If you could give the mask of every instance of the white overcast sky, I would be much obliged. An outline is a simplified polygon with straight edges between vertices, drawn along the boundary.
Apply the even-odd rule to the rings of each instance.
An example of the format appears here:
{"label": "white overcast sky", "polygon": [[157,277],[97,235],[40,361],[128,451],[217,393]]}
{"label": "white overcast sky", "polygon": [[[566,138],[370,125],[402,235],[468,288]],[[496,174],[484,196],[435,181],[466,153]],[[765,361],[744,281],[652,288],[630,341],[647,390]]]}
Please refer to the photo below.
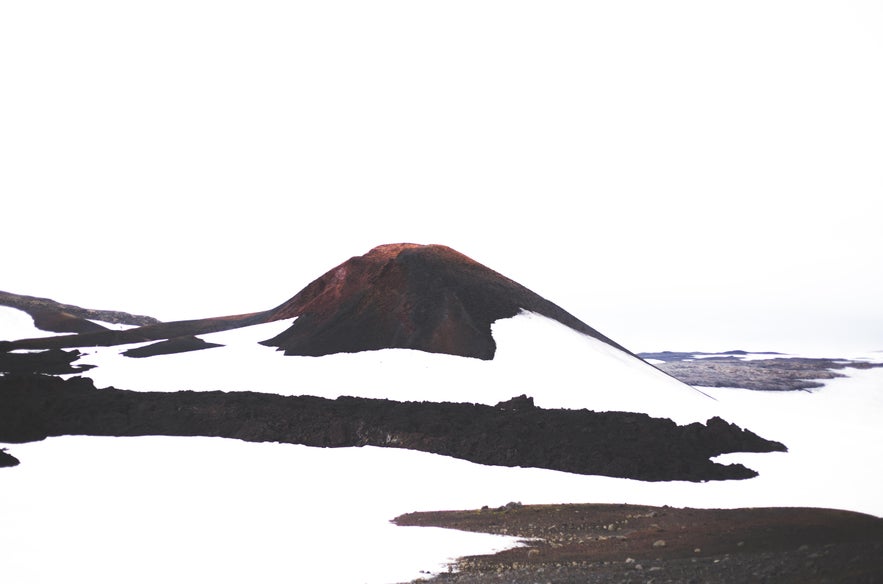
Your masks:
{"label": "white overcast sky", "polygon": [[173,319],[246,312],[279,304],[327,269],[378,244],[392,242],[445,243],[526,285],[632,349],[786,349],[812,346],[883,350],[883,239],[880,215],[883,173],[883,4],[875,1],[578,1],[246,1],[56,2],[37,1],[0,3],[0,239],[3,255],[0,289],[101,308],[115,308]]}

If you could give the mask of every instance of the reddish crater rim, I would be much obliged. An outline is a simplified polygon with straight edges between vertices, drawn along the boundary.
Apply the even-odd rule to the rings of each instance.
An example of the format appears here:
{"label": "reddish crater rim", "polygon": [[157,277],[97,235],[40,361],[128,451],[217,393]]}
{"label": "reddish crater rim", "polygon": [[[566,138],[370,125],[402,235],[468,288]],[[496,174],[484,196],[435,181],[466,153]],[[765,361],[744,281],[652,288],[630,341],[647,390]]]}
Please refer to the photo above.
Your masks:
{"label": "reddish crater rim", "polygon": [[403,242],[378,245],[362,255],[353,257],[333,268],[315,280],[286,302],[274,309],[269,320],[285,319],[300,316],[306,313],[314,312],[326,315],[340,307],[336,305],[342,298],[370,290],[376,283],[376,276],[381,272],[380,265],[395,265],[404,252],[414,252],[426,257],[432,257],[451,265],[477,266],[492,271],[473,259],[447,246],[439,244],[420,244]]}
{"label": "reddish crater rim", "polygon": [[366,255],[396,256],[403,250],[427,247],[445,247],[434,244],[427,244],[429,245],[410,243],[392,243],[379,245],[371,249]]}
{"label": "reddish crater rim", "polygon": [[404,243],[398,243],[384,244],[374,247],[361,257],[373,259],[395,259],[403,252],[415,250],[420,250],[424,252],[432,252],[436,254],[471,263],[477,263],[476,261],[462,253],[448,246],[440,244],[419,244],[402,242]]}

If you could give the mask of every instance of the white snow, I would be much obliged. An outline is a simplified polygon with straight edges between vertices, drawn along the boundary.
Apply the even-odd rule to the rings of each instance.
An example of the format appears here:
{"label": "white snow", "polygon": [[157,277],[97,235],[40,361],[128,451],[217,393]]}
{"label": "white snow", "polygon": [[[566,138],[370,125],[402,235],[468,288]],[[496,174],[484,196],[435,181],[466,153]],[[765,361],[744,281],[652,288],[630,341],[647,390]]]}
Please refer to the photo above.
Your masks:
{"label": "white snow", "polygon": [[604,502],[702,507],[813,506],[847,509],[883,516],[883,425],[883,370],[844,370],[848,375],[812,392],[763,392],[722,388],[706,388],[713,400],[595,341],[541,317],[527,314],[495,324],[498,355],[492,362],[396,350],[312,358],[288,357],[253,342],[271,337],[290,323],[277,323],[204,337],[228,343],[227,347],[137,360],[119,356],[120,348],[97,349],[85,360],[101,365],[88,373],[99,384],[134,389],[256,389],[290,394],[343,395],[494,403],[522,393],[534,396],[538,405],[678,413],[686,421],[712,413],[789,446],[788,453],[726,455],[721,461],[739,461],[760,472],[759,478],[742,481],[652,483],[528,468],[497,468],[420,452],[375,448],[320,449],[274,443],[254,444],[222,439],[157,437],[129,438],[65,437],[7,447],[23,464],[0,472],[0,546],[9,563],[5,574],[21,583],[87,579],[95,583],[177,581],[237,582],[242,580],[388,583],[405,581],[443,569],[452,558],[513,545],[515,540],[442,530],[394,527],[388,520],[408,511],[492,507],[516,500],[523,503]]}
{"label": "white snow", "polygon": [[[774,393],[732,389],[711,390],[737,423],[746,423],[763,436],[784,441],[790,452],[720,457],[744,462],[761,473],[758,478],[742,481],[652,483],[527,468],[494,468],[436,455],[403,450],[372,448],[321,449],[281,444],[253,444],[221,439],[149,437],[141,438],[64,437],[10,447],[24,463],[0,473],[0,513],[4,518],[0,541],[17,582],[48,582],[89,576],[90,582],[154,582],[158,580],[236,582],[244,579],[382,583],[407,581],[420,576],[422,570],[441,571],[452,556],[488,552],[513,541],[450,531],[391,527],[389,519],[413,510],[462,509],[519,501],[525,504],[573,502],[622,503],[702,507],[815,506],[849,509],[883,516],[883,468],[883,430],[877,422],[883,409],[883,370],[854,371],[854,377],[839,379],[814,392]],[[43,560],[51,552],[53,563]]]}
{"label": "white snow", "polygon": [[411,452],[376,449],[320,449],[278,444],[255,444],[219,439],[66,437],[14,448],[27,462],[2,474],[0,545],[4,551],[4,580],[21,584],[65,581],[116,582],[403,582],[419,577],[424,570],[445,571],[446,564],[462,554],[493,552],[517,544],[517,539],[436,529],[398,528],[389,522],[394,516],[431,504],[474,505],[482,501],[471,482],[487,470],[457,461],[418,456]]}
{"label": "white snow", "polygon": [[108,329],[113,330],[119,330],[117,331],[128,330],[134,328],[138,328],[138,325],[134,325],[119,323],[113,323],[105,321],[94,319],[85,319]]}
{"label": "white snow", "polygon": [[[32,317],[22,310],[12,307],[0,305],[0,340],[14,341],[16,340],[56,336],[58,333],[41,330],[35,326]],[[110,323],[93,319],[85,319],[112,330],[124,330],[135,327],[129,325]]]}
{"label": "white snow", "polygon": [[729,454],[717,458],[721,463],[740,462],[760,473],[759,477],[751,481],[755,492],[766,504],[847,508],[883,516],[883,461],[883,432],[880,422],[883,411],[883,369],[845,369],[847,377],[828,380],[823,388],[810,391],[755,392],[738,389],[719,388],[712,391],[727,411],[726,420],[750,429],[762,436],[780,441],[790,447],[787,455]]}
{"label": "white snow", "polygon": [[53,336],[58,333],[49,332],[38,329],[34,324],[32,317],[25,312],[16,308],[5,306],[0,306],[0,340],[12,341],[27,338],[33,338]]}
{"label": "white snow", "polygon": [[256,341],[271,338],[289,326],[290,322],[277,322],[204,336],[204,340],[226,344],[219,348],[139,359],[124,357],[121,348],[82,349],[90,354],[76,362],[99,365],[85,374],[100,387],[110,386],[135,390],[245,390],[334,398],[344,395],[412,401],[444,401],[494,404],[522,394],[534,397],[537,406],[548,408],[588,408],[598,411],[636,411],[671,418],[680,423],[706,420],[720,411],[713,399],[621,351],[542,316],[526,313],[496,322],[492,331],[498,346],[495,358],[489,361],[410,350],[393,349],[316,357],[286,356],[273,348],[260,345]]}

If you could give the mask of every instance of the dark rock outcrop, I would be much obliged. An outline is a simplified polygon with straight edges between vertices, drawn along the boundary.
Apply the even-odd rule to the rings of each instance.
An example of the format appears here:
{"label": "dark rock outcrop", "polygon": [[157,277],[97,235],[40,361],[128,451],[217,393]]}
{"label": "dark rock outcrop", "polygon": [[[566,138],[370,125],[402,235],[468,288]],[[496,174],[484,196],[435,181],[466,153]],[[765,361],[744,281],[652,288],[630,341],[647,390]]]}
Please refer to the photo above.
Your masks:
{"label": "dark rock outcrop", "polygon": [[0,373],[38,373],[55,375],[77,373],[93,368],[93,365],[73,365],[73,363],[81,357],[81,353],[76,350],[49,349],[35,352],[17,353],[0,351]]}
{"label": "dark rock outcrop", "polygon": [[18,465],[20,463],[19,460],[10,454],[4,449],[0,449],[0,467],[10,467]]}
{"label": "dark rock outcrop", "polygon": [[[153,324],[125,330],[105,330],[66,335],[9,341],[0,341],[0,352],[20,349],[37,350],[80,347],[111,346],[158,341],[179,341],[163,347],[173,349],[166,352],[174,352],[195,335],[224,331],[264,323],[268,312],[259,312],[246,314]],[[203,348],[218,345],[207,343]],[[155,349],[153,354],[165,354]],[[190,350],[195,350],[191,344]]]}
{"label": "dark rock outcrop", "polygon": [[122,354],[128,357],[140,358],[186,352],[194,351],[223,346],[216,343],[210,343],[204,340],[194,336],[181,336],[124,351]]}
{"label": "dark rock outcrop", "polygon": [[705,387],[731,387],[767,391],[784,391],[820,388],[825,384],[821,381],[846,376],[838,371],[848,368],[863,369],[883,367],[883,363],[879,363],[835,358],[773,357],[776,353],[759,353],[769,355],[771,358],[744,360],[745,351],[733,351],[725,353],[690,353],[678,352],[642,353],[638,356],[647,359],[656,359],[664,361],[656,367],[689,385]]}
{"label": "dark rock outcrop", "polygon": [[37,327],[45,331],[75,333],[98,332],[108,329],[98,324],[90,321],[94,320],[114,324],[122,324],[136,326],[142,326],[160,323],[157,319],[148,316],[136,315],[120,311],[88,309],[73,305],[60,303],[50,299],[30,296],[0,291],[0,305],[9,306],[23,311],[31,315]]}
{"label": "dark rock outcrop", "polygon": [[457,403],[406,402],[345,397],[334,400],[307,396],[290,397],[249,392],[134,392],[110,388],[96,389],[90,380],[79,378],[66,380],[40,375],[8,375],[0,378],[0,442],[27,442],[62,435],[131,436],[153,435],[225,437],[257,442],[272,441],[322,447],[375,446],[412,449],[446,455],[488,465],[539,467],[583,474],[595,474],[651,481],[668,480],[696,481],[750,478],[757,473],[740,465],[715,464],[708,458],[727,452],[765,452],[786,450],[783,446],[716,418],[704,425],[696,423],[684,426],[643,414],[578,410],[547,410],[536,407],[525,395],[494,406]]}

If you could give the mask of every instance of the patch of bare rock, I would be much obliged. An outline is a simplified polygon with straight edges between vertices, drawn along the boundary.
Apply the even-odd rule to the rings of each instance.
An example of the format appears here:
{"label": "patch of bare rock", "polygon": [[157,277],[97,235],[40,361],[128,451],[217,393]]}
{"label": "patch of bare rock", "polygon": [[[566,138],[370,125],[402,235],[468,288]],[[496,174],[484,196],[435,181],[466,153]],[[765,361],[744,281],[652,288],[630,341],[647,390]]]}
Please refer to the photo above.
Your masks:
{"label": "patch of bare rock", "polygon": [[710,387],[731,387],[767,391],[785,391],[821,388],[825,381],[846,376],[842,371],[848,368],[863,369],[883,367],[883,363],[876,363],[838,358],[775,357],[773,352],[768,358],[743,359],[744,351],[736,351],[723,354],[670,352],[638,354],[643,358],[662,361],[657,367],[677,379],[693,386]]}
{"label": "patch of bare rock", "polygon": [[19,464],[19,460],[7,452],[6,449],[0,449],[0,467],[8,467],[15,466]]}
{"label": "patch of bare rock", "polygon": [[396,525],[432,526],[523,537],[525,546],[492,555],[462,558],[451,567],[451,572],[428,580],[437,584],[534,583],[704,583],[741,584],[745,582],[794,583],[871,583],[883,581],[883,519],[858,513],[826,509],[792,508],[704,509],[595,504],[526,506],[514,503],[499,508],[474,510],[412,513],[395,518]]}
{"label": "patch of bare rock", "polygon": [[61,435],[126,436],[158,435],[227,437],[256,442],[270,441],[325,447],[375,446],[410,449],[440,454],[489,465],[533,467],[651,481],[668,480],[702,481],[752,478],[757,473],[739,464],[719,464],[709,459],[727,452],[766,452],[786,450],[784,446],[714,417],[705,424],[676,425],[673,421],[636,413],[538,408],[530,397],[520,396],[493,406],[464,403],[400,402],[390,400],[343,397],[334,400],[308,396],[286,396],[249,392],[136,392],[110,388],[95,388],[90,379],[17,374],[0,376],[0,442],[28,442]]}

